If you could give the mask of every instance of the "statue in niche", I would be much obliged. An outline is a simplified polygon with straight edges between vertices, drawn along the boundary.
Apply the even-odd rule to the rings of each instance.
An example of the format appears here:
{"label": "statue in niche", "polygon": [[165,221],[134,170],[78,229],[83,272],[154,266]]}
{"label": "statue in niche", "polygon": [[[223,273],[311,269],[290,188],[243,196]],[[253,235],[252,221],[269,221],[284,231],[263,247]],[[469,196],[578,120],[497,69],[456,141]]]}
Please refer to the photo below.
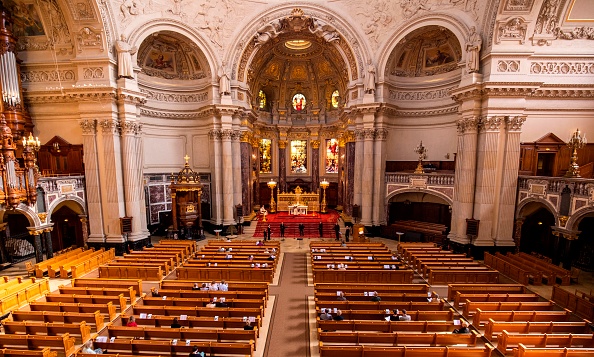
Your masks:
{"label": "statue in niche", "polygon": [[255,41],[257,46],[261,45],[272,39],[276,38],[281,32],[282,26],[280,19],[276,19],[271,22],[266,24],[259,29],[254,36]]}
{"label": "statue in niche", "polygon": [[371,94],[375,93],[376,86],[375,82],[376,76],[376,68],[372,62],[371,60],[372,59],[368,60],[367,68],[367,72],[365,80],[364,89],[365,93],[371,93]]}
{"label": "statue in niche", "polygon": [[224,95],[230,95],[231,93],[230,78],[229,71],[227,68],[227,62],[223,61],[221,67],[220,65],[218,73],[219,79],[219,91],[221,96]]}
{"label": "statue in niche", "polygon": [[128,78],[133,79],[133,67],[132,56],[137,53],[137,48],[127,43],[126,37],[123,33],[120,37],[120,40],[116,41],[116,47],[118,62],[118,78]]}
{"label": "statue in niche", "polygon": [[482,41],[479,34],[476,32],[476,28],[473,26],[470,30],[470,34],[467,41],[466,45],[467,57],[467,67],[468,73],[477,73],[479,70],[480,52],[482,44]]}

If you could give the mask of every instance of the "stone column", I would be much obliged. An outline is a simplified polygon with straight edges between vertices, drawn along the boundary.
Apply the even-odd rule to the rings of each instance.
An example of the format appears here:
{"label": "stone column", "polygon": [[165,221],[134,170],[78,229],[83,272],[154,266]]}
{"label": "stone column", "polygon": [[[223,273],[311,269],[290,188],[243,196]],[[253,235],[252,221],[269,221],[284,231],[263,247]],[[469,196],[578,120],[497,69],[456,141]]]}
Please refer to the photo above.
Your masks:
{"label": "stone column", "polygon": [[120,221],[120,217],[125,216],[125,205],[123,177],[122,168],[122,159],[120,139],[120,123],[112,119],[106,119],[99,122],[102,132],[101,139],[102,149],[99,158],[99,166],[101,169],[101,189],[104,227],[106,234],[106,243],[124,243],[124,238],[121,232]]}
{"label": "stone column", "polygon": [[454,193],[453,198],[452,213],[451,230],[448,238],[452,241],[462,244],[469,243],[466,233],[466,218],[473,218],[474,194],[476,171],[477,143],[477,138],[479,118],[476,116],[469,116],[457,121],[458,137],[457,154],[455,168]]}
{"label": "stone column", "polygon": [[[241,133],[239,130],[234,130],[231,137],[233,174],[233,208],[237,205],[242,204],[243,206],[242,195],[242,180],[241,165],[242,161],[241,152],[241,147],[240,143]],[[237,221],[239,221],[240,217],[237,217]]]}
{"label": "stone column", "polygon": [[32,229],[34,230],[29,230],[29,234],[33,236],[33,242],[35,254],[35,257],[36,263],[42,262],[43,260],[43,254],[41,236],[40,236],[43,232],[43,230],[38,230]]}
{"label": "stone column", "polygon": [[46,247],[46,258],[49,259],[53,257],[53,245],[51,232],[54,228],[47,228],[43,230],[44,238],[44,239]]}
{"label": "stone column", "polygon": [[279,140],[278,143],[279,151],[278,149],[279,157],[279,183],[278,188],[279,192],[287,192],[286,173],[286,152],[287,140]]}
{"label": "stone column", "polygon": [[103,243],[105,240],[105,235],[103,225],[103,213],[101,192],[100,185],[100,174],[98,157],[97,138],[97,124],[96,120],[86,119],[79,123],[82,130],[82,139],[84,151],[84,160],[86,195],[86,200],[89,218],[90,233],[88,239],[89,242]]}
{"label": "stone column", "polygon": [[520,249],[522,231],[522,227],[525,220],[524,218],[519,218],[515,220],[514,234],[515,254],[519,253]]}
{"label": "stone column", "polygon": [[233,157],[232,142],[233,130],[222,130],[222,144],[223,184],[223,225],[227,226],[230,225],[235,225],[234,214],[234,196],[233,163]]}
{"label": "stone column", "polygon": [[374,151],[375,129],[365,129],[363,133],[364,135],[363,164],[362,163],[363,168],[361,184],[361,224],[365,226],[370,226],[373,224],[372,217],[373,204],[374,180]]}
{"label": "stone column", "polygon": [[245,132],[240,139],[241,165],[241,190],[243,214],[245,216],[249,214],[252,210],[252,202],[253,204],[251,184],[252,182],[251,176],[252,172],[252,154],[251,156],[252,147],[250,143],[250,136]]}
{"label": "stone column", "polygon": [[212,203],[214,206],[214,218],[217,226],[223,224],[222,216],[222,206],[223,208],[222,193],[223,188],[222,185],[223,180],[222,176],[223,172],[222,137],[222,131],[217,129],[209,131],[209,136],[213,143],[214,167],[214,176],[212,179],[213,187],[212,198]]}
{"label": "stone column", "polygon": [[354,203],[355,173],[355,142],[350,142],[346,143],[346,161],[345,166],[346,175],[345,202],[345,209],[347,210],[347,214],[352,215],[352,207]]}
{"label": "stone column", "polygon": [[253,176],[253,192],[254,198],[253,196],[253,201],[255,205],[260,205],[260,188],[259,184],[260,174],[260,158],[259,147],[260,141],[254,138],[252,141],[252,151],[254,158],[255,156],[254,166],[252,169],[254,173]]}
{"label": "stone column", "polygon": [[354,167],[354,182],[353,193],[354,191],[353,204],[361,206],[362,202],[362,180],[363,176],[364,148],[364,142],[363,144],[364,135],[362,130],[355,130],[355,140]]}
{"label": "stone column", "polygon": [[87,247],[87,243],[89,238],[88,224],[88,220],[86,215],[79,215],[79,219],[81,223],[83,239],[85,248]]}
{"label": "stone column", "polygon": [[373,226],[386,225],[385,192],[385,172],[386,152],[385,145],[388,133],[387,129],[382,128],[375,130],[374,156],[373,183],[373,201],[372,222]]}
{"label": "stone column", "polygon": [[312,150],[311,164],[312,182],[312,192],[315,192],[319,188],[320,178],[319,170],[320,164],[320,155],[319,151],[320,145],[320,140],[311,140]]}
{"label": "stone column", "polygon": [[521,128],[526,119],[525,116],[507,116],[505,121],[507,136],[505,143],[505,151],[501,153],[503,161],[501,186],[500,187],[498,216],[496,218],[496,229],[495,234],[497,246],[514,246],[514,227],[515,209],[518,177],[520,152],[520,138]]}
{"label": "stone column", "polygon": [[499,148],[502,125],[504,121],[502,116],[491,116],[482,118],[479,130],[479,147],[477,151],[476,184],[475,193],[474,218],[480,220],[479,233],[473,245],[482,246],[494,246],[494,233],[497,222],[497,194],[499,193],[498,184],[498,151],[503,148]]}
{"label": "stone column", "polygon": [[[346,156],[345,149],[345,138],[340,138],[338,142],[338,149],[339,155],[337,163],[338,175],[338,181],[337,204],[342,206],[344,212],[346,212],[345,195],[345,181],[346,183],[345,160]],[[324,171],[325,169],[326,162],[324,162]]]}
{"label": "stone column", "polygon": [[11,261],[10,257],[6,249],[7,231],[6,231],[8,223],[0,223],[0,259],[1,259],[0,263],[10,263]]}

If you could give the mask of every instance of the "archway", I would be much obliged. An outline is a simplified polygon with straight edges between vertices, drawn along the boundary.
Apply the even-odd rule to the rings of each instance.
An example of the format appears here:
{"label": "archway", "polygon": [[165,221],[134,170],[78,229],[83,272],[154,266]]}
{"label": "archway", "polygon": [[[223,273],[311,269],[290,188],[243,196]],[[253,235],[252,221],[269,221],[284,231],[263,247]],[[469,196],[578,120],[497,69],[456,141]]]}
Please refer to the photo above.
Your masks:
{"label": "archway", "polygon": [[580,231],[577,241],[573,242],[571,252],[570,252],[572,259],[572,266],[575,266],[582,270],[589,271],[594,271],[594,212],[591,212],[583,216],[578,225],[578,231]]}
{"label": "archway", "polygon": [[6,258],[6,262],[16,263],[30,258],[35,256],[35,247],[34,236],[30,235],[27,227],[31,225],[28,217],[17,210],[9,210],[4,212],[3,220],[6,224],[4,234],[5,232],[5,239],[1,248],[4,251],[2,255]]}
{"label": "archway", "polygon": [[85,212],[77,201],[65,200],[58,203],[51,212],[51,220],[54,224],[54,228],[52,232],[52,245],[53,251],[58,251],[72,246],[83,247],[85,244],[85,238],[83,235],[83,230],[82,223],[79,216]]}
{"label": "archway", "polygon": [[531,254],[535,253],[550,258],[553,262],[557,264],[561,257],[559,253],[560,243],[560,238],[553,235],[551,226],[555,226],[555,216],[544,206],[536,201],[525,206],[523,210],[525,214],[525,219],[522,226],[520,245],[520,251]]}

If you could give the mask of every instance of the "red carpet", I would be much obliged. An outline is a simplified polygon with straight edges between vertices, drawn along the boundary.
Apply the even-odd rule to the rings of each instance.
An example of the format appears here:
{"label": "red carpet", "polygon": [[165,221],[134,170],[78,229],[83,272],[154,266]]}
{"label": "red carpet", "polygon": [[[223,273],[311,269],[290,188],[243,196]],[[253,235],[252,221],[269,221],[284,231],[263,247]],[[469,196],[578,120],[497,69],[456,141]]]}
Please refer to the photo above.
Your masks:
{"label": "red carpet", "polygon": [[264,229],[269,225],[271,226],[272,238],[280,238],[280,223],[283,222],[285,226],[285,238],[295,238],[299,237],[298,225],[301,223],[305,224],[304,238],[315,238],[319,237],[318,225],[320,221],[323,223],[323,238],[335,238],[334,226],[338,220],[339,216],[336,211],[331,211],[321,214],[316,212],[306,215],[289,215],[288,212],[282,212],[267,215],[267,222],[262,222],[261,217],[259,218],[255,232],[253,237],[258,238],[262,238]]}

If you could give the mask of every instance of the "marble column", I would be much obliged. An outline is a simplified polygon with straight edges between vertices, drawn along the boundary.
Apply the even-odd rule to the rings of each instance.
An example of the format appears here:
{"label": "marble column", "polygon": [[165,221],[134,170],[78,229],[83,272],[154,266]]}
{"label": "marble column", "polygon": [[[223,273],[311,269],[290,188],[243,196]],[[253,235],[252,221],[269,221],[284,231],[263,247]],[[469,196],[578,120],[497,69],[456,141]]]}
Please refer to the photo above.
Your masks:
{"label": "marble column", "polygon": [[499,193],[498,184],[498,151],[503,148],[498,147],[500,143],[501,129],[505,119],[501,116],[488,116],[481,119],[479,131],[479,146],[477,151],[476,184],[475,195],[474,218],[480,220],[479,233],[474,243],[477,246],[493,246],[495,237],[494,234],[497,222],[497,194]]}
{"label": "marble column", "polygon": [[386,141],[388,133],[387,129],[381,128],[376,130],[375,134],[374,151],[373,187],[373,196],[372,194],[373,201],[372,222],[373,226],[386,225],[385,192],[385,178],[386,146]]}
{"label": "marble column", "polygon": [[346,173],[345,206],[348,215],[352,215],[352,207],[354,203],[355,173],[355,142],[347,142],[346,145],[346,162],[344,166]]}
{"label": "marble column", "polygon": [[251,156],[252,147],[249,141],[249,136],[243,135],[241,139],[240,145],[241,159],[241,184],[242,206],[243,210],[242,214],[245,216],[249,214],[252,210],[252,198],[251,179],[252,169]]}
{"label": "marble column", "polygon": [[515,208],[519,167],[520,151],[520,140],[521,128],[526,119],[525,116],[509,116],[505,118],[506,133],[505,150],[501,155],[503,160],[501,178],[499,200],[498,215],[496,218],[496,229],[495,234],[497,246],[514,246],[514,230]]}
{"label": "marble column", "polygon": [[[242,195],[242,175],[241,168],[242,164],[241,149],[240,140],[241,136],[241,132],[238,130],[234,130],[231,137],[233,174],[233,208],[234,212],[237,205],[243,204]],[[236,222],[239,222],[240,217],[236,217]]]}
{"label": "marble column", "polygon": [[82,130],[82,136],[85,175],[86,199],[89,218],[89,233],[88,242],[98,242],[103,243],[105,240],[105,232],[103,226],[103,213],[101,192],[100,185],[100,174],[98,157],[97,126],[96,120],[86,119],[79,123]]}
{"label": "marble column", "polygon": [[372,217],[373,203],[374,181],[374,142],[376,133],[375,129],[365,129],[363,133],[364,135],[363,162],[363,167],[361,187],[361,223],[365,226],[370,226],[373,224]]}
{"label": "marble column", "polygon": [[469,241],[466,235],[466,219],[473,218],[474,194],[476,171],[477,143],[477,139],[479,119],[477,116],[469,116],[457,121],[458,137],[457,154],[455,167],[454,193],[453,197],[451,230],[448,238],[452,241],[462,244],[468,244]]}
{"label": "marble column", "polygon": [[85,249],[87,247],[87,243],[89,238],[88,224],[88,220],[86,215],[79,215],[79,219],[81,223],[82,232]]}
{"label": "marble column", "polygon": [[30,233],[29,234],[33,236],[33,244],[35,253],[35,257],[36,263],[42,262],[43,260],[43,254],[42,243],[40,233],[41,235],[43,231],[39,231],[33,230],[28,232]]}
{"label": "marble column", "polygon": [[517,218],[515,222],[514,230],[514,234],[515,254],[519,253],[520,249],[521,240],[522,232],[522,227],[525,220],[524,218]]}
{"label": "marble column", "polygon": [[231,225],[235,225],[234,214],[234,196],[233,163],[232,137],[234,133],[232,130],[222,130],[222,144],[223,182],[223,225],[227,226]]}
{"label": "marble column", "polygon": [[10,257],[6,249],[7,231],[6,231],[8,223],[0,223],[0,263],[10,263],[11,261]]}
{"label": "marble column", "polygon": [[125,216],[125,205],[123,177],[122,168],[122,151],[120,139],[120,133],[121,127],[118,121],[111,119],[106,119],[99,122],[101,129],[101,139],[102,149],[99,158],[99,166],[102,170],[101,183],[102,204],[104,216],[104,227],[106,234],[106,243],[124,243],[124,238],[121,232],[120,221],[120,217]]}
{"label": "marble column", "polygon": [[[345,182],[346,178],[345,167],[345,156],[346,158],[345,149],[345,140],[341,137],[338,144],[338,155],[339,153],[337,165],[338,171],[338,185],[337,200],[337,204],[343,207],[343,212],[346,212],[345,195]],[[326,164],[324,161],[324,171]]]}
{"label": "marble column", "polygon": [[353,200],[353,204],[361,206],[362,204],[362,186],[364,155],[364,135],[362,130],[355,130],[355,144],[354,167],[354,185],[353,189],[354,195]]}
{"label": "marble column", "polygon": [[312,187],[311,191],[314,192],[319,188],[320,178],[319,168],[320,166],[320,140],[311,140],[312,150],[311,165],[312,183]]}
{"label": "marble column", "polygon": [[51,235],[52,228],[45,228],[43,234],[46,247],[46,258],[49,259],[53,257],[53,250],[52,233]]}
{"label": "marble column", "polygon": [[252,142],[252,149],[253,157],[255,157],[254,166],[252,169],[253,171],[253,195],[254,195],[253,199],[254,205],[260,205],[260,187],[259,183],[260,179],[260,158],[259,145],[260,141],[255,138]]}
{"label": "marble column", "polygon": [[286,152],[287,140],[279,140],[278,143],[279,151],[278,149],[279,157],[279,183],[278,188],[279,192],[287,192],[286,171]]}
{"label": "marble column", "polygon": [[222,182],[223,168],[222,141],[222,131],[216,129],[209,132],[209,136],[212,141],[214,160],[214,176],[212,179],[213,183],[212,202],[214,206],[214,218],[216,226],[223,224],[223,216],[222,212],[223,206],[222,196],[223,186]]}

